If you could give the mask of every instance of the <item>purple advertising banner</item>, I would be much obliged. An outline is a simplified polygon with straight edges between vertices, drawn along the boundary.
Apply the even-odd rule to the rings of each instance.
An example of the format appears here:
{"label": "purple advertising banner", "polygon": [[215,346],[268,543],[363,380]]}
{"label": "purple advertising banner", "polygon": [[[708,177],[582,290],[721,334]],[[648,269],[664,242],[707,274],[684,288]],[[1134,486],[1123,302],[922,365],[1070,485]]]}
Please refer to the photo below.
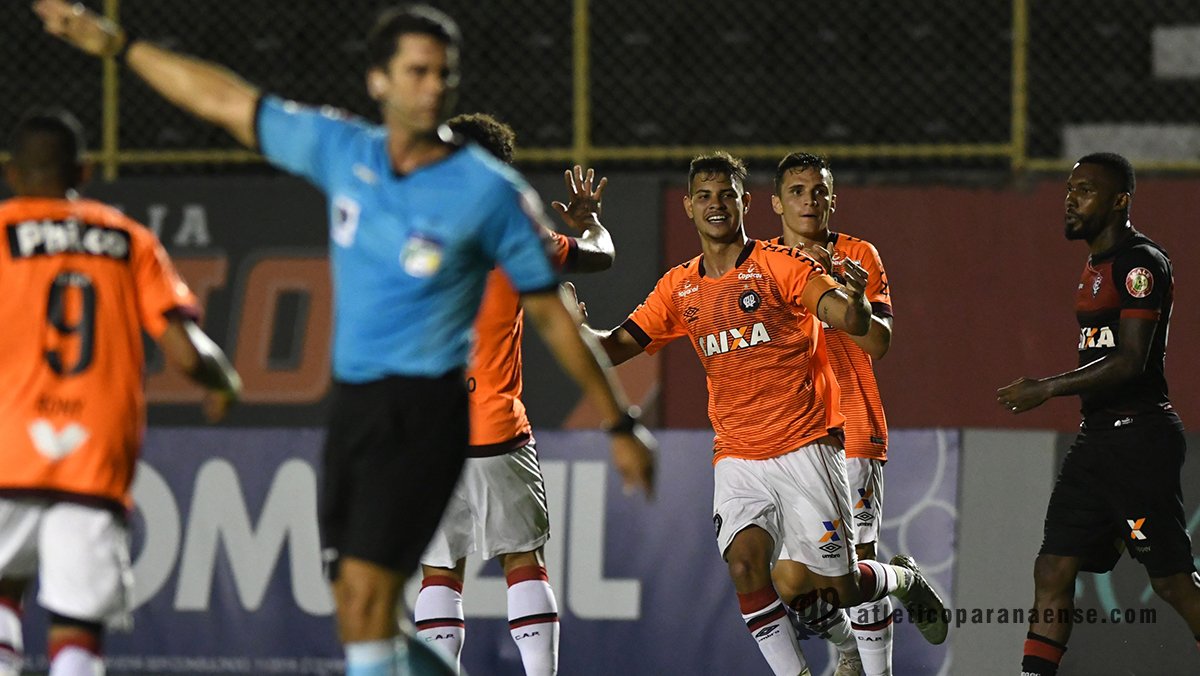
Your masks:
{"label": "purple advertising banner", "polygon": [[[149,431],[134,494],[139,506],[134,519],[135,626],[132,633],[113,632],[105,645],[111,674],[339,674],[341,657],[331,620],[332,603],[322,576],[316,518],[318,459],[323,433],[315,429],[237,429],[159,428]],[[539,432],[538,445],[547,486],[554,535],[546,547],[547,565],[561,614],[560,671],[569,674],[770,674],[742,620],[730,580],[716,547],[711,518],[711,432],[663,430],[657,499],[625,496],[608,463],[608,442],[601,432]],[[915,555],[945,599],[952,598],[959,444],[958,432],[925,430],[892,432],[879,558],[901,551]],[[463,664],[469,674],[522,675],[519,654],[507,628],[504,578],[496,563],[471,559],[467,564],[464,606],[468,619]],[[949,650],[927,645],[900,612],[895,635],[895,671],[902,674],[949,674]],[[816,675],[832,672],[832,646],[812,637],[801,644]],[[44,667],[43,613],[32,610],[28,638],[31,668]],[[415,580],[407,590],[410,606],[418,587]]]}

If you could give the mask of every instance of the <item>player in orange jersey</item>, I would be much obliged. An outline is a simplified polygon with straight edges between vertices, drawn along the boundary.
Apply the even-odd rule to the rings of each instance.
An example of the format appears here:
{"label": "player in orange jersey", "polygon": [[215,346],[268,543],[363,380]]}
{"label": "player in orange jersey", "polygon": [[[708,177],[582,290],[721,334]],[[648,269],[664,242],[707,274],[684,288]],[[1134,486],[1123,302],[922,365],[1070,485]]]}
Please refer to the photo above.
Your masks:
{"label": "player in orange jersey", "polygon": [[[549,537],[549,513],[532,430],[521,399],[523,314],[519,295],[499,268],[490,273],[475,326],[476,340],[467,376],[470,395],[470,456],[438,529],[422,559],[424,581],[413,612],[419,638],[446,654],[457,667],[466,633],[462,604],[465,557],[478,549],[486,560],[498,556],[507,580],[509,627],[528,675],[547,675],[557,673],[559,628],[557,604],[547,576],[542,548]],[[602,271],[610,267],[615,254],[611,238],[599,219],[606,179],[595,180],[594,172],[577,167],[564,173],[570,200],[552,204],[565,222],[580,235],[571,238],[548,229],[544,232],[551,258],[559,270],[574,272]],[[506,163],[512,163],[515,132],[506,124],[485,113],[453,117],[446,123],[454,132],[477,143]]]}
{"label": "player in orange jersey", "polygon": [[222,352],[197,326],[198,304],[153,234],[115,209],[75,194],[88,172],[82,163],[83,137],[77,121],[66,112],[52,111],[28,114],[14,130],[5,177],[16,196],[0,204],[0,368],[0,528],[0,675],[16,675],[22,662],[21,601],[29,581],[39,575],[38,602],[50,612],[49,647],[52,675],[65,676],[104,673],[100,655],[105,623],[125,618],[130,587],[127,515],[132,505],[130,491],[145,423],[142,331],[157,339],[169,361],[209,390],[204,406],[211,421],[220,418],[240,392],[240,381]]}
{"label": "player in orange jersey", "polygon": [[844,418],[839,409],[840,395],[829,362],[821,322],[854,335],[868,334],[873,315],[865,293],[868,273],[852,260],[844,263],[845,286],[838,285],[812,257],[796,249],[746,238],[742,220],[751,203],[744,190],[745,166],[725,152],[693,159],[684,207],[700,235],[702,254],[666,272],[648,297],[619,328],[596,332],[612,361],[619,364],[644,351],[654,353],[673,339],[689,336],[707,374],[710,420],[714,429],[714,518],[719,550],[726,561],[747,626],[775,674],[810,673],[781,600],[771,582],[771,567],[783,547],[822,588],[833,588],[840,604],[853,605],[894,593],[914,609],[933,642],[944,640],[946,627],[940,602],[918,571],[868,560],[857,564],[848,523],[852,513],[841,437]]}
{"label": "player in orange jersey", "polygon": [[[866,296],[873,310],[868,334],[857,336],[825,326],[826,349],[841,391],[840,408],[846,419],[845,430],[846,467],[853,507],[852,526],[858,560],[875,560],[884,493],[883,466],[887,459],[887,426],[873,370],[873,359],[882,358],[888,351],[891,339],[892,311],[889,284],[879,254],[869,242],[830,230],[830,219],[836,206],[832,172],[825,158],[806,153],[792,153],[784,157],[776,168],[771,207],[781,218],[783,232],[777,243],[809,252],[840,282],[847,260],[867,271]],[[840,663],[835,676],[850,675],[891,676],[892,610],[890,597],[886,596],[845,611],[827,608],[822,613],[810,603],[803,618],[808,626],[840,646]],[[772,572],[779,595],[794,606],[803,592],[816,598],[805,578],[803,566],[784,556]]]}

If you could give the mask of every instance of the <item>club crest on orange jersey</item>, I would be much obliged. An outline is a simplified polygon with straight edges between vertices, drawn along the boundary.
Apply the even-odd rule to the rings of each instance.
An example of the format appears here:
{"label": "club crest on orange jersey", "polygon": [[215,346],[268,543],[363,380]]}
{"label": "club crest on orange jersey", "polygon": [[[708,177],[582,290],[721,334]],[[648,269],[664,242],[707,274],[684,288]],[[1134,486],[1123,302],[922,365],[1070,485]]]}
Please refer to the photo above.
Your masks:
{"label": "club crest on orange jersey", "polygon": [[753,290],[747,290],[741,294],[738,304],[739,308],[744,312],[749,313],[756,311],[761,304],[761,297]]}

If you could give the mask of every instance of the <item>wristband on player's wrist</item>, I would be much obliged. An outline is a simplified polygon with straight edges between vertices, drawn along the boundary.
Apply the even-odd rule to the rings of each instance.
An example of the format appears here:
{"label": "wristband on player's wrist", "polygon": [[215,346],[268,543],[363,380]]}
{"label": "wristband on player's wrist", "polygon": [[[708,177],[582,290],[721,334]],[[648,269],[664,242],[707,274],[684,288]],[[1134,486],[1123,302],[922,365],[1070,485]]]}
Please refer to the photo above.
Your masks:
{"label": "wristband on player's wrist", "polygon": [[640,423],[639,418],[641,411],[639,407],[630,405],[614,423],[606,428],[606,432],[610,435],[625,434],[631,434]]}
{"label": "wristband on player's wrist", "polygon": [[124,39],[122,46],[111,56],[119,64],[124,64],[127,58],[128,53],[132,45],[140,39],[140,36],[135,32],[127,28],[122,28]]}

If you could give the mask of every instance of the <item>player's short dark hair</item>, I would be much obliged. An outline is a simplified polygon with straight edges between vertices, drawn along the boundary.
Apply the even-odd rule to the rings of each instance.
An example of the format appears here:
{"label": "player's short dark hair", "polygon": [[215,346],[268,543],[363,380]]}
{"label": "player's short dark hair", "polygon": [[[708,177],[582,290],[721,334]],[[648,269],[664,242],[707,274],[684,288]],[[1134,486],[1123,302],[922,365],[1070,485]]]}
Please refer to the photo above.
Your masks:
{"label": "player's short dark hair", "polygon": [[385,9],[378,14],[374,24],[367,37],[367,51],[370,68],[386,69],[391,60],[395,56],[400,37],[407,34],[419,34],[431,36],[449,47],[459,47],[461,43],[461,33],[457,24],[451,17],[442,11],[426,5],[404,5]]}
{"label": "player's short dark hair", "polygon": [[1129,160],[1120,154],[1109,152],[1100,152],[1086,155],[1077,160],[1077,164],[1095,164],[1106,168],[1117,181],[1119,192],[1126,192],[1132,196],[1136,188],[1136,178],[1134,169]]}
{"label": "player's short dark hair", "polygon": [[801,169],[814,168],[818,170],[832,171],[830,165],[826,157],[804,152],[792,152],[781,159],[775,171],[774,180],[775,194],[780,195],[785,174],[792,169]]}
{"label": "player's short dark hair", "polygon": [[28,175],[41,175],[58,181],[68,188],[75,188],[82,179],[81,168],[86,145],[83,129],[77,118],[70,112],[59,108],[29,110],[19,121],[10,136],[9,149],[12,157],[11,161],[18,171]]}
{"label": "player's short dark hair", "polygon": [[512,164],[516,139],[516,135],[511,126],[486,113],[457,114],[446,122],[452,131],[481,146],[506,164]]}
{"label": "player's short dark hair", "polygon": [[748,172],[745,162],[725,151],[717,151],[709,154],[700,155],[692,159],[689,167],[688,184],[690,188],[696,176],[700,175],[715,174],[727,175],[733,180],[740,182],[744,187]]}

